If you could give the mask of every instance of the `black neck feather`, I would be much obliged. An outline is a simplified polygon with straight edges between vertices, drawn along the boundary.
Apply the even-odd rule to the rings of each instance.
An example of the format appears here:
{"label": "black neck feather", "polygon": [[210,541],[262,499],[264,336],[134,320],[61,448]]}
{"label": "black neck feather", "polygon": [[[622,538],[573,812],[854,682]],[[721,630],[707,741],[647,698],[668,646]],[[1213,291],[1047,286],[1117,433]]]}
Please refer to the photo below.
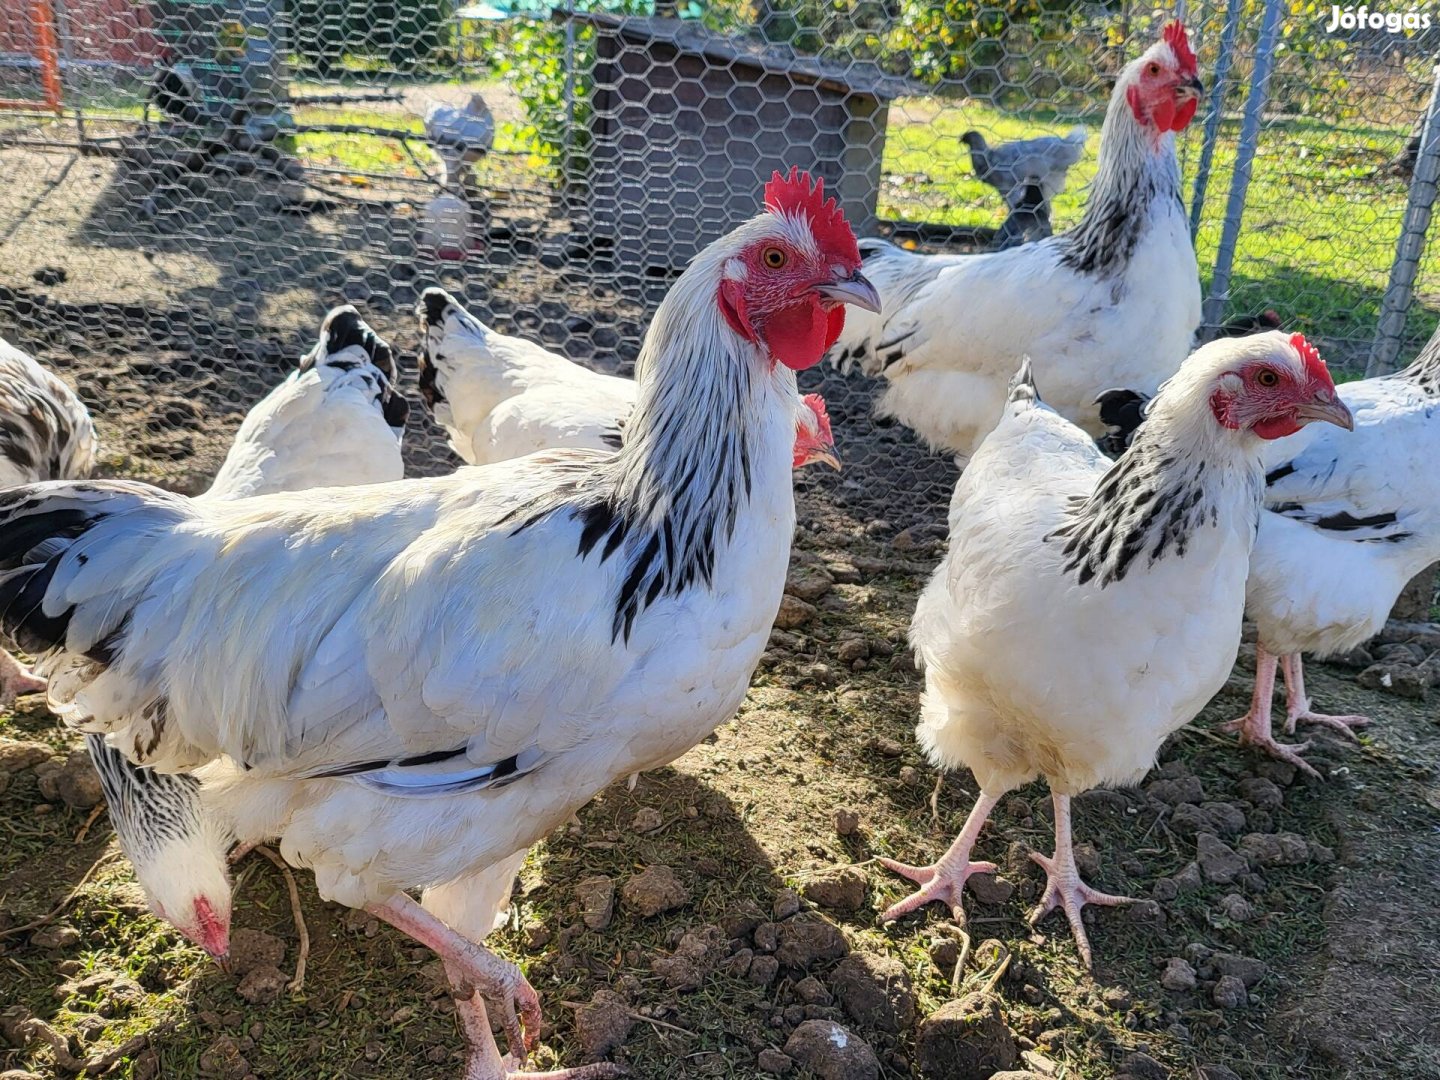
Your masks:
{"label": "black neck feather", "polygon": [[1102,588],[1121,580],[1137,565],[1150,566],[1168,557],[1183,557],[1194,534],[1202,527],[1218,524],[1218,508],[1205,483],[1205,461],[1184,462],[1175,452],[1137,439],[1136,445],[1109,469],[1089,498],[1076,498],[1068,512],[1068,521],[1046,539],[1063,544],[1064,568],[1082,585],[1094,580]]}

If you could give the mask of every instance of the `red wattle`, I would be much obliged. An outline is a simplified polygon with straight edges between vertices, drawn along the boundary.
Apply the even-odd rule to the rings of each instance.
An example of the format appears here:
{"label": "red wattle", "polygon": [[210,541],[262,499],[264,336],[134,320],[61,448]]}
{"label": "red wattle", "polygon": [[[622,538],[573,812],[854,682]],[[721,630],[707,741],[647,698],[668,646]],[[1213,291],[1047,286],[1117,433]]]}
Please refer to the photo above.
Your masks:
{"label": "red wattle", "polygon": [[826,343],[825,347],[826,351],[838,340],[844,328],[845,320],[845,306],[837,305],[828,313],[828,325]]}
{"label": "red wattle", "polygon": [[804,370],[819,362],[828,348],[838,336],[838,329],[831,333],[834,326],[833,318],[814,297],[775,312],[765,320],[762,337],[775,360],[794,370]]}
{"label": "red wattle", "polygon": [[1167,96],[1162,98],[1155,104],[1151,115],[1156,127],[1163,132],[1178,130],[1174,125],[1176,114],[1176,107],[1173,98]]}
{"label": "red wattle", "polygon": [[1256,423],[1252,429],[1258,436],[1267,440],[1285,437],[1293,434],[1299,430],[1302,426],[1293,415],[1283,415],[1264,419]]}
{"label": "red wattle", "polygon": [[1191,122],[1197,110],[1198,100],[1188,100],[1177,108],[1170,130],[1174,132],[1180,132]]}

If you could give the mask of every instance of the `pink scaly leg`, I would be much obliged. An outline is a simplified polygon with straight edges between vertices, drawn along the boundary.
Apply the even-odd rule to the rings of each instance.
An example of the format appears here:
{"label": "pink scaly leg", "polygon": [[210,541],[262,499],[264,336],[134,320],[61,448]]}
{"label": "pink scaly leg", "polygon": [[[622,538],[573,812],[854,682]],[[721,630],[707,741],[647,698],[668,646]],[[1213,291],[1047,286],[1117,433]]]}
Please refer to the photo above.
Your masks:
{"label": "pink scaly leg", "polygon": [[1287,689],[1287,709],[1286,734],[1294,734],[1297,721],[1301,722],[1323,724],[1336,730],[1353,741],[1359,741],[1351,727],[1368,725],[1373,721],[1365,715],[1332,715],[1316,713],[1311,710],[1311,702],[1305,691],[1302,655],[1292,654],[1282,658],[1280,662]]}
{"label": "pink scaly leg", "polygon": [[882,921],[891,921],[917,910],[933,900],[942,900],[950,906],[953,917],[958,921],[963,921],[962,893],[966,879],[973,873],[990,873],[996,870],[995,864],[988,862],[970,862],[969,857],[983,824],[998,801],[999,795],[990,795],[982,791],[956,840],[933,865],[917,867],[886,858],[879,859],[882,865],[918,884],[921,888],[885,911],[882,916]]}
{"label": "pink scaly leg", "polygon": [[[455,931],[402,893],[383,903],[368,906],[366,910],[436,952],[443,962],[456,994],[457,1011],[470,1048],[462,1080],[600,1080],[625,1075],[624,1067],[610,1063],[536,1074],[517,1071],[536,1040],[540,1025],[539,997],[517,967]],[[513,1057],[501,1058],[489,1025],[483,995],[501,1003],[504,1026]]]}
{"label": "pink scaly leg", "polygon": [[0,649],[0,706],[10,706],[19,695],[42,693],[46,688],[47,684],[45,680],[33,675],[12,655],[6,651]]}
{"label": "pink scaly leg", "polygon": [[1045,870],[1048,878],[1046,892],[1028,920],[1032,926],[1056,907],[1061,907],[1067,916],[1085,967],[1089,970],[1093,965],[1092,952],[1081,916],[1084,904],[1121,905],[1135,902],[1133,898],[1104,893],[1092,888],[1082,881],[1075,863],[1071,833],[1070,796],[1053,793],[1056,843],[1055,855],[1051,859],[1032,851],[1031,858]]}
{"label": "pink scaly leg", "polygon": [[1241,717],[1220,725],[1222,732],[1238,732],[1240,745],[1255,746],[1273,757],[1290,763],[1309,775],[1318,779],[1321,775],[1302,758],[1301,753],[1310,747],[1310,741],[1294,745],[1281,744],[1275,741],[1272,730],[1272,702],[1278,658],[1257,643],[1255,684],[1250,710]]}
{"label": "pink scaly leg", "polygon": [[[597,1063],[576,1068],[548,1071],[539,1073],[518,1071],[522,1063],[511,1056],[501,1057],[495,1042],[483,997],[477,992],[467,999],[456,998],[457,1015],[471,1050],[461,1080],[607,1080],[627,1075],[628,1069],[616,1063]],[[446,969],[453,981],[456,977],[455,970],[447,964]]]}
{"label": "pink scaly leg", "polygon": [[243,859],[253,850],[258,846],[258,841],[246,841],[244,842],[237,842],[230,850],[227,856],[227,860],[230,865],[235,865]]}

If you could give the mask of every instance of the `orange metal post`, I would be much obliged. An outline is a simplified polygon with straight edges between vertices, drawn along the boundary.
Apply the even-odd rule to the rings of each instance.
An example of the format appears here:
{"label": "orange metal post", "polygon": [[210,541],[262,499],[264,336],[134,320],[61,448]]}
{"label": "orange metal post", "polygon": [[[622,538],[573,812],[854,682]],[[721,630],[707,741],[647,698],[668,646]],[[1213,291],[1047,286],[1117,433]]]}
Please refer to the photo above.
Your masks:
{"label": "orange metal post", "polygon": [[62,88],[59,63],[59,51],[54,12],[51,0],[31,0],[31,19],[34,27],[35,41],[32,54],[39,62],[43,102],[23,99],[0,99],[0,108],[34,109],[42,106],[58,113],[62,110]]}

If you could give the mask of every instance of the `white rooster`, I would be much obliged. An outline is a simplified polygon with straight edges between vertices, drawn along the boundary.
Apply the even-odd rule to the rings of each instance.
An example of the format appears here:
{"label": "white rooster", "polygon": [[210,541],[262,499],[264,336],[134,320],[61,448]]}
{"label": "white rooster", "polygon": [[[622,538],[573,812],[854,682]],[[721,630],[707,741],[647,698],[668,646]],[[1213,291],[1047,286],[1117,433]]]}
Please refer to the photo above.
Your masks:
{"label": "white rooster", "polygon": [[[404,471],[400,448],[409,403],[394,389],[397,374],[391,348],[366,325],[352,306],[334,308],[323,321],[317,343],[291,375],[249,411],[211,487],[196,500],[238,500],[258,495],[326,486],[380,483],[401,479]],[[198,780],[187,773],[169,773],[138,767],[97,733],[88,733],[87,746],[101,778],[110,818],[122,849],[132,863],[152,911],[218,960],[228,954],[232,899],[226,850],[233,838],[228,826],[201,806]]]}
{"label": "white rooster", "polygon": [[[523,1058],[539,1031],[539,999],[517,968],[450,928],[411,899],[405,890],[445,883],[499,864],[544,836],[614,779],[673,760],[735,712],[763,649],[781,596],[794,522],[791,464],[797,403],[794,371],[817,363],[843,327],[844,304],[877,305],[844,215],[801,173],[767,184],[766,211],[701,252],[663,301],[642,347],[640,395],[620,451],[557,450],[444,477],[231,501],[193,501],[132,482],[52,483],[0,493],[0,623],[22,645],[42,653],[53,707],[137,760],[171,770],[202,769],[202,794],[244,841],[278,836],[286,859],[312,869],[321,895],[368,911],[435,950],[446,963],[471,1049],[466,1080],[494,1080],[513,1075],[491,1038],[484,996],[500,1003],[509,1044]],[[591,1068],[556,1076],[614,1075]]]}
{"label": "white rooster", "polygon": [[1338,437],[1327,429],[1312,429],[1272,444],[1266,457],[1268,513],[1262,517],[1247,589],[1247,611],[1258,631],[1255,691],[1249,712],[1226,727],[1240,732],[1240,739],[1317,776],[1300,754],[1310,744],[1284,745],[1273,740],[1270,705],[1278,662],[1287,686],[1286,732],[1294,732],[1297,721],[1324,724],[1352,737],[1351,727],[1370,722],[1365,716],[1331,716],[1314,712],[1304,686],[1302,652],[1328,655],[1355,647],[1380,631],[1406,582],[1440,557],[1440,355],[1438,332],[1410,366],[1397,374],[1342,384],[1338,392],[1355,416],[1355,433]]}
{"label": "white rooster", "polygon": [[[27,354],[0,337],[0,488],[44,480],[84,478],[91,473],[98,443],[89,413],[72,390]],[[0,649],[0,706],[11,704],[18,695],[44,691],[45,681],[34,676],[11,654]]]}
{"label": "white rooster", "polygon": [[1304,339],[1275,333],[1216,342],[1197,350],[1162,388],[1129,453],[1112,465],[1086,433],[1038,402],[1027,361],[1014,381],[1000,423],[984,441],[958,482],[950,509],[950,548],[918,602],[910,637],[926,673],[917,738],[937,767],[972,769],[981,793],[957,840],[931,867],[884,864],[922,886],[884,914],[889,920],[941,899],[959,916],[966,877],[995,867],[969,858],[989,811],[1004,793],[1041,775],[1053,791],[1056,839],[1055,857],[1032,856],[1047,872],[1048,886],[1031,922],[1057,907],[1064,909],[1087,967],[1092,955],[1080,916],[1084,903],[1126,903],[1081,881],[1071,845],[1070,798],[1097,785],[1135,783],[1151,765],[1166,735],[1193,718],[1227,679],[1239,642],[1247,567],[1261,505],[1263,443],[1319,419],[1349,427],[1351,420],[1322,361]]}
{"label": "white rooster", "polygon": [[851,319],[833,354],[842,365],[856,361],[886,381],[878,412],[899,419],[934,447],[968,457],[993,425],[1005,399],[1007,382],[1024,354],[1032,357],[1049,405],[1096,436],[1103,432],[1095,406],[1095,396],[1108,387],[1126,386],[1151,394],[1184,360],[1201,314],[1197,265],[1184,208],[1173,136],[1192,119],[1202,89],[1183,25],[1171,23],[1160,40],[1122,71],[1112,94],[1100,137],[1098,171],[1082,221],[1068,233],[1003,251],[976,255],[922,255],[873,239],[861,244],[865,270],[882,296],[882,313]]}

